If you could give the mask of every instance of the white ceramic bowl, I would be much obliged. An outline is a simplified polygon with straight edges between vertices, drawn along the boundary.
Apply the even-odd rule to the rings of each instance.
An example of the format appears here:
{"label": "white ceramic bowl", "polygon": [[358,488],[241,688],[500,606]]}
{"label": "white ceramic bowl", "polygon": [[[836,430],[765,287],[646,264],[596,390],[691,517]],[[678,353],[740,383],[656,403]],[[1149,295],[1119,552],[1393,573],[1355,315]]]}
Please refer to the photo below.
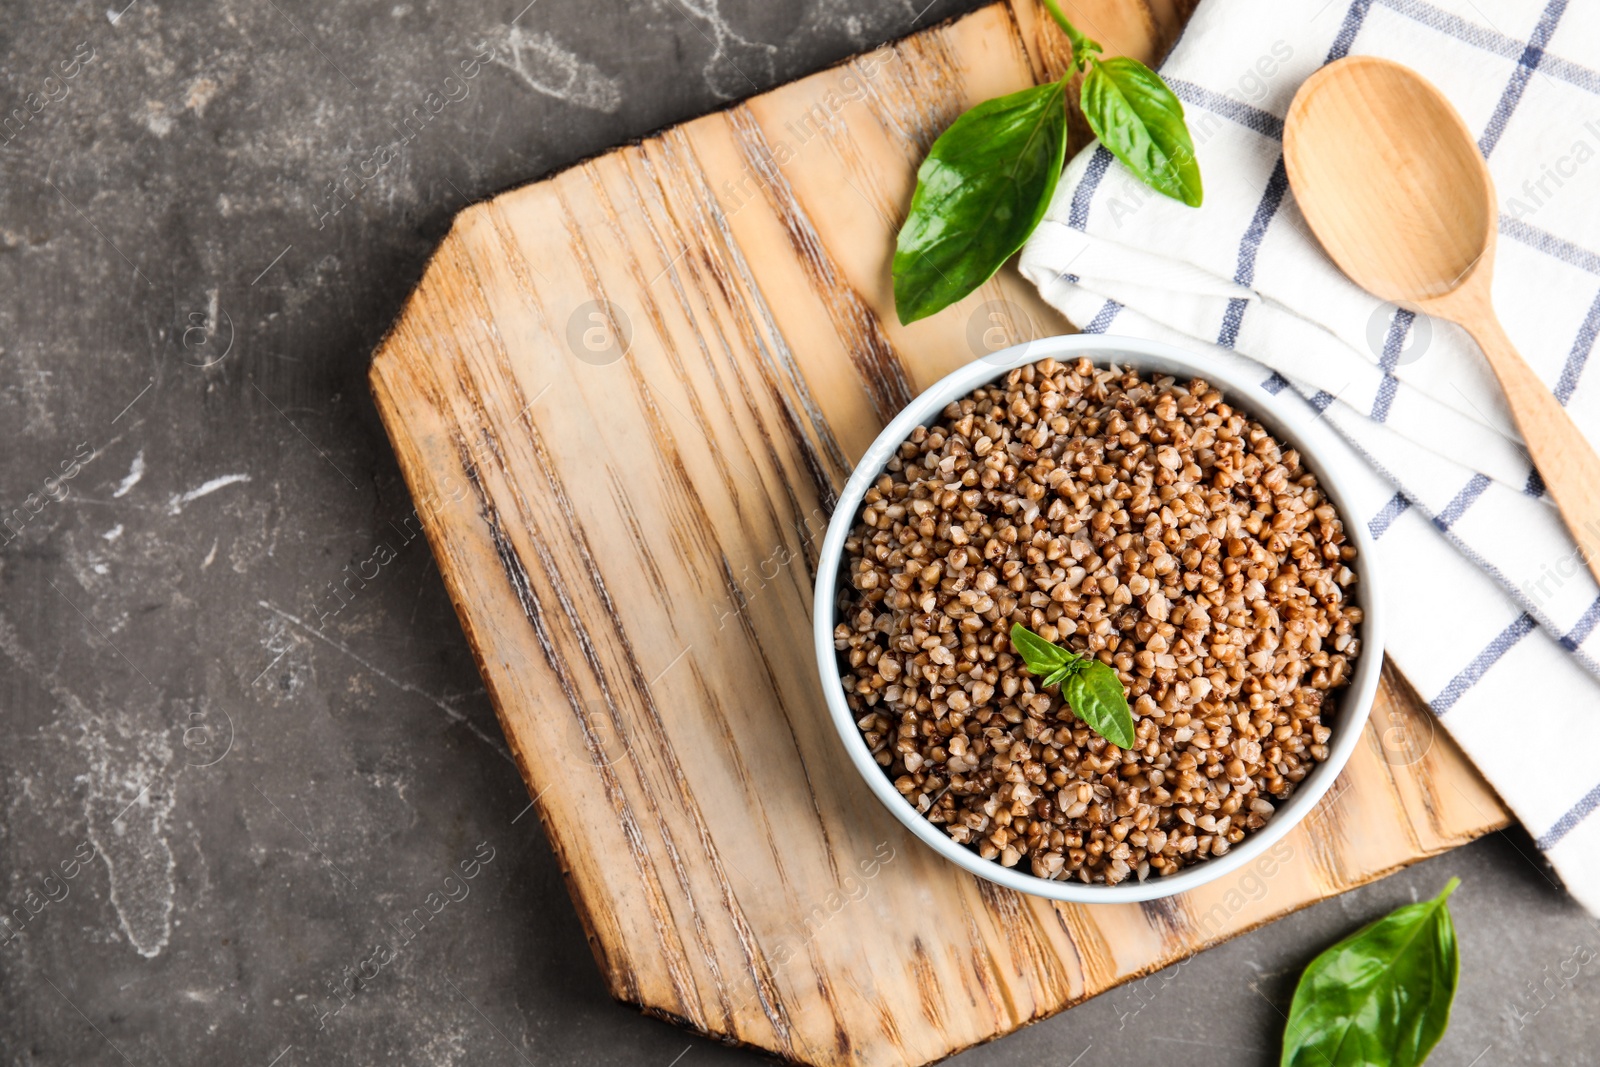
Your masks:
{"label": "white ceramic bowl", "polygon": [[[1381,674],[1384,618],[1372,539],[1364,523],[1348,521],[1354,514],[1348,483],[1349,450],[1302,403],[1270,394],[1259,386],[1266,372],[1242,373],[1213,359],[1140,338],[1080,334],[1039,340],[991,354],[952,373],[920,395],[885,427],[848,480],[834,511],[821,550],[814,600],[814,642],[823,689],[834,725],[852,761],[873,793],[911,832],[944,857],[972,873],[1015,890],[1054,899],[1086,903],[1123,903],[1150,900],[1186,891],[1251,864],[1309,813],[1339,775],[1361,738]],[[1345,521],[1346,537],[1357,548],[1355,599],[1365,613],[1360,633],[1362,645],[1348,688],[1338,691],[1329,758],[1317,766],[1278,808],[1273,818],[1226,854],[1144,882],[1131,879],[1114,886],[1037,878],[1022,867],[1006,868],[951,840],[943,829],[927,821],[896,789],[873,757],[846,704],[834,643],[837,585],[845,541],[858,516],[864,494],[891,455],[916,427],[935,421],[946,405],[1019,366],[1050,357],[1064,362],[1086,356],[1100,366],[1115,363],[1148,374],[1171,374],[1183,382],[1198,376],[1222,390],[1229,402],[1270,430],[1278,440],[1297,449]]]}

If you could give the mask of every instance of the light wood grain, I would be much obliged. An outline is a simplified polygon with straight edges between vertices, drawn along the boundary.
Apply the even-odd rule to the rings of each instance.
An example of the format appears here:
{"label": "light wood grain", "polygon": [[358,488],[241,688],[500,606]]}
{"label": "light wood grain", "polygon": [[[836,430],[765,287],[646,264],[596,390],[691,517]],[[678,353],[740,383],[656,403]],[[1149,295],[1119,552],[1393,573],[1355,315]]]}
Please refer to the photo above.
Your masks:
{"label": "light wood grain", "polygon": [[1293,192],[1314,232],[1340,268],[1375,295],[1460,324],[1475,338],[1496,376],[1532,460],[1595,577],[1600,580],[1600,460],[1571,417],[1513,346],[1493,309],[1491,287],[1498,214],[1492,179],[1473,137],[1451,103],[1430,82],[1405,66],[1376,57],[1360,56],[1333,62],[1310,77],[1296,94],[1285,124],[1285,161]]}
{"label": "light wood grain", "polygon": [[[1027,4],[996,6],[473,207],[460,216],[373,362],[371,385],[447,585],[612,994],[700,1033],[811,1064],[923,1064],[996,1037],[1272,918],[1503,825],[1507,815],[1396,677],[1386,684],[1365,743],[1312,819],[1258,866],[1188,896],[1152,905],[1081,907],[1028,899],[962,873],[906,834],[860,782],[831,729],[810,650],[812,568],[835,491],[886,419],[911,395],[977,354],[972,346],[1061,331],[1065,324],[1009,269],[955,309],[905,328],[894,318],[888,266],[893,234],[925,147],[966,106],[1039,77],[1060,47]],[[1144,27],[1117,44],[1144,52],[1176,29],[1142,6],[1099,0],[1076,7],[1086,26]],[[608,363],[583,346],[627,320],[627,352]]]}

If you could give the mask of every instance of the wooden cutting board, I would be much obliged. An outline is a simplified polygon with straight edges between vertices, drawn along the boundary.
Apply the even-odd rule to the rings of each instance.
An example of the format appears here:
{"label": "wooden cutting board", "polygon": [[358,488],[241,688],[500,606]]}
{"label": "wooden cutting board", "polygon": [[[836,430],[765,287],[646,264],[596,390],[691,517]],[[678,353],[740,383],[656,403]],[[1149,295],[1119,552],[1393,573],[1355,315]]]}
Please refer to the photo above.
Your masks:
{"label": "wooden cutting board", "polygon": [[[893,315],[889,271],[892,237],[926,147],[964,107],[1052,74],[1065,56],[1058,33],[1021,0],[997,5],[473,207],[458,218],[371,368],[374,393],[446,582],[610,990],[620,1000],[704,1034],[810,1064],[922,1064],[1008,1032],[1230,936],[1506,824],[1507,814],[1398,676],[1390,671],[1364,744],[1313,818],[1252,869],[1183,897],[1147,906],[1069,906],[1023,897],[962,873],[905,833],[862,784],[836,739],[821,698],[809,637],[813,567],[835,491],[883,423],[916,392],[995,345],[1067,328],[1009,268],[963,304],[907,329]],[[1072,15],[1111,50],[1152,57],[1170,44],[1179,13],[1121,0],[1083,0]]]}

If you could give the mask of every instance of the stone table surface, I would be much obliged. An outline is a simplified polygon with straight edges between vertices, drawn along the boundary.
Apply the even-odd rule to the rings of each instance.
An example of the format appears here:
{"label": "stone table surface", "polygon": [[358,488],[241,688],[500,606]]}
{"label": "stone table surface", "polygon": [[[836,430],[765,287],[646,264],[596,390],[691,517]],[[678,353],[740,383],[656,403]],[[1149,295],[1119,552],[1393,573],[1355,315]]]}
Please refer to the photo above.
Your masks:
{"label": "stone table surface", "polygon": [[[759,1057],[694,1038],[610,1002],[514,767],[426,546],[396,532],[409,500],[364,384],[367,360],[457,209],[625,140],[793,78],[973,5],[969,0],[575,0],[420,2],[11,3],[0,40],[0,406],[0,710],[0,904],[0,1061],[7,1065],[320,1064],[734,1064]],[[1591,1063],[1600,932],[1562,893],[1523,833],[1490,838],[1289,918],[958,1059],[964,1064],[1271,1064],[1297,972],[1318,950],[1370,918],[1462,875],[1454,904],[1465,963],[1454,1021],[1434,1064]],[[380,544],[395,550],[353,600],[333,594],[349,567],[371,571]],[[441,909],[422,931],[401,935],[394,923],[430,901]],[[419,132],[401,124],[436,93],[448,96]],[[444,81],[476,56],[474,78]]]}

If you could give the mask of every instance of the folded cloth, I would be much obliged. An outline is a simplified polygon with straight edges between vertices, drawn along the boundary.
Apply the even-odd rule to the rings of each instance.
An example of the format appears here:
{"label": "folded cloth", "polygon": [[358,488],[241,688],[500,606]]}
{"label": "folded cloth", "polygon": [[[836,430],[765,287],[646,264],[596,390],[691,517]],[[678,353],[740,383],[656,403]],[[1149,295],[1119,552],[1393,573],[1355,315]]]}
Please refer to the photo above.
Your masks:
{"label": "folded cloth", "polygon": [[[1496,183],[1501,215],[1493,302],[1515,344],[1591,441],[1600,443],[1600,369],[1584,374],[1600,325],[1600,137],[1600,5],[1522,4],[1499,0],[1204,0],[1161,72],[1185,106],[1205,184],[1205,205],[1193,210],[1147,189],[1097,144],[1080,152],[1068,167],[1044,222],[1024,249],[1020,269],[1078,328],[1157,338],[1253,368],[1266,392],[1293,390],[1310,416],[1333,424],[1365,470],[1354,515],[1375,536],[1390,607],[1389,652],[1444,726],[1528,829],[1578,900],[1600,913],[1600,908],[1600,649],[1600,592],[1534,471],[1483,356],[1459,327],[1383,303],[1352,284],[1321,250],[1289,192],[1281,144],[1283,117],[1296,90],[1319,66],[1350,54],[1378,54],[1408,65],[1439,85],[1475,131]],[[1419,759],[1427,739],[1385,738],[1384,751],[1395,764]]]}

